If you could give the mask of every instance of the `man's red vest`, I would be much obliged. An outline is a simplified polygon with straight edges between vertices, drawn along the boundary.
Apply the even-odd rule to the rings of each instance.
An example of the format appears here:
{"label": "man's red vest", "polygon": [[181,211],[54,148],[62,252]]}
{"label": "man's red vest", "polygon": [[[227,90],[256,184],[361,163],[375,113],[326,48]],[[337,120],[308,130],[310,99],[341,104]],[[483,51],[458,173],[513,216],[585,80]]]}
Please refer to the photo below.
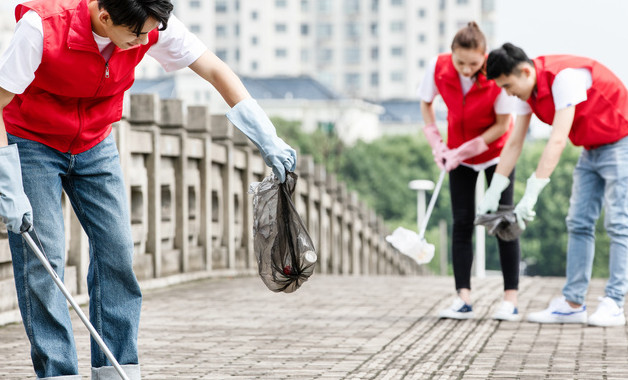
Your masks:
{"label": "man's red vest", "polygon": [[595,60],[588,58],[564,55],[550,55],[539,57],[533,60],[537,77],[536,92],[527,100],[534,113],[542,122],[552,125],[555,113],[555,107],[551,90],[555,77],[561,70],[568,68],[585,68],[591,71],[592,77],[592,86],[587,92],[587,100],[576,105],[574,120],[569,135],[570,139],[575,146],[582,146],[586,149],[594,149],[602,145],[615,142],[628,135],[628,91],[619,79],[607,68]]}
{"label": "man's red vest", "polygon": [[[479,136],[496,123],[496,115],[494,109],[494,103],[502,90],[491,80],[487,80],[484,74],[479,73],[475,82],[467,94],[463,95],[459,76],[453,64],[451,53],[439,55],[436,65],[434,78],[436,86],[448,109],[448,126],[447,147],[455,148],[470,140]],[[477,164],[486,162],[499,156],[504,145],[513,127],[513,122],[511,117],[508,130],[504,135],[488,145],[489,149],[480,155],[469,158],[463,162],[470,164]]]}
{"label": "man's red vest", "polygon": [[159,35],[158,29],[149,32],[149,44],[125,50],[115,48],[107,63],[100,53],[93,36],[90,16],[87,5],[89,0],[35,0],[16,6],[16,20],[20,20],[28,10],[33,10],[42,18],[44,39],[42,62],[35,73],[35,79],[23,93],[15,96],[11,103],[4,108],[3,116],[7,132],[22,138],[37,141],[60,151],[76,154],[86,151],[107,137],[111,130],[111,124],[121,119],[124,92],[131,87],[134,80],[134,70],[150,46],[156,43]]}

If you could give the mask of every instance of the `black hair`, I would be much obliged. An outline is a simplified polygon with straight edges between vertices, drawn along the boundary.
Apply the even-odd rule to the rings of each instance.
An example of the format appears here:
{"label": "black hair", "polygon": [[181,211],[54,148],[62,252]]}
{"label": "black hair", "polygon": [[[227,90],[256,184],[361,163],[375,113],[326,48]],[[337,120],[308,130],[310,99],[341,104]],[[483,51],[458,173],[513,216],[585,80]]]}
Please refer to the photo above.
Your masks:
{"label": "black hair", "polygon": [[526,62],[533,64],[532,60],[530,59],[522,49],[510,43],[504,43],[501,47],[490,52],[487,61],[487,79],[494,79],[502,75],[508,76],[514,73],[519,74],[519,63]]}
{"label": "black hair", "polygon": [[160,25],[159,30],[165,30],[167,26],[168,20],[173,9],[173,6],[170,0],[98,0],[99,9],[103,9],[108,12],[114,25],[123,25],[128,27],[138,36],[140,35],[145,23],[149,17],[157,20]]}

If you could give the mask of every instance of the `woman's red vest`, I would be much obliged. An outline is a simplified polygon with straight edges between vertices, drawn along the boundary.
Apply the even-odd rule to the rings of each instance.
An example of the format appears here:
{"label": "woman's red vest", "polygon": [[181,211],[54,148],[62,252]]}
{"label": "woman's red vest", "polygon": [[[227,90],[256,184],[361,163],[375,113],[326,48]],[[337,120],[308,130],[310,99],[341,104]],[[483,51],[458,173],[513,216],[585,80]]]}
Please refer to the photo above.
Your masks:
{"label": "woman's red vest", "polygon": [[591,71],[592,77],[592,86],[587,92],[587,100],[576,105],[574,120],[569,135],[570,139],[575,146],[582,146],[586,149],[594,149],[602,145],[615,142],[628,135],[628,93],[626,88],[618,78],[607,68],[593,59],[566,55],[549,55],[539,57],[533,60],[537,78],[536,91],[527,101],[538,118],[547,124],[552,125],[555,113],[555,107],[551,90],[555,77],[560,71],[569,68],[585,68]]}
{"label": "woman's red vest", "polygon": [[[467,94],[463,95],[460,79],[453,63],[451,53],[438,55],[434,78],[436,86],[448,109],[448,126],[447,147],[455,148],[470,140],[479,136],[496,123],[496,115],[494,109],[494,103],[502,90],[491,80],[487,80],[484,74],[479,73],[475,82]],[[511,117],[508,130],[504,135],[488,145],[489,149],[480,155],[470,158],[463,162],[470,164],[481,164],[499,156],[504,145],[513,127],[513,122]]]}
{"label": "woman's red vest", "polygon": [[149,48],[158,41],[158,29],[149,32],[149,44],[125,50],[116,47],[107,63],[100,53],[93,36],[90,16],[87,5],[89,0],[35,0],[16,6],[16,20],[20,20],[27,11],[33,10],[42,18],[44,39],[42,62],[35,73],[35,79],[23,93],[17,95],[4,109],[3,116],[7,132],[22,138],[37,141],[60,151],[76,154],[86,151],[107,137],[111,130],[111,124],[121,119],[124,92],[133,85],[135,68]]}

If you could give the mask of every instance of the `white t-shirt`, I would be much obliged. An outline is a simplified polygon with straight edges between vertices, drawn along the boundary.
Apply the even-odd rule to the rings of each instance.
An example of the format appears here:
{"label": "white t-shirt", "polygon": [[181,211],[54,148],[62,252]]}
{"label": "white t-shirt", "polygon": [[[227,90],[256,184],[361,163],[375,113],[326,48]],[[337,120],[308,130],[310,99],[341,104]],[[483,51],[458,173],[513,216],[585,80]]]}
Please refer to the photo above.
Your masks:
{"label": "white t-shirt", "polygon": [[[42,21],[38,14],[31,10],[26,13],[17,24],[13,38],[4,54],[0,58],[0,87],[15,94],[21,94],[35,78],[35,72],[41,63],[43,52],[43,30]],[[156,59],[166,71],[174,71],[188,66],[198,59],[208,48],[175,17],[171,14],[166,30],[159,32],[159,41],[148,49],[147,54]],[[113,51],[113,46],[110,39],[93,33],[96,42],[101,53],[107,60]]]}
{"label": "white t-shirt", "polygon": [[[587,68],[566,68],[557,73],[551,88],[555,109],[558,110],[573,106],[587,100],[587,91],[592,85],[592,74]],[[528,103],[518,99],[515,112],[519,115],[524,115],[531,114],[532,111]]]}
{"label": "white t-shirt", "polygon": [[[432,103],[435,98],[439,93],[435,81],[435,70],[438,57],[434,57],[429,63],[426,72],[417,92],[420,99],[428,103]],[[513,96],[509,96],[503,89],[495,100],[494,109],[496,114],[512,114],[515,110],[515,102],[517,98]],[[479,164],[473,164],[461,163],[461,165],[471,168],[476,171],[481,171],[499,162],[499,156],[486,162]],[[464,96],[469,92],[475,81],[475,78],[468,77],[458,74]]]}

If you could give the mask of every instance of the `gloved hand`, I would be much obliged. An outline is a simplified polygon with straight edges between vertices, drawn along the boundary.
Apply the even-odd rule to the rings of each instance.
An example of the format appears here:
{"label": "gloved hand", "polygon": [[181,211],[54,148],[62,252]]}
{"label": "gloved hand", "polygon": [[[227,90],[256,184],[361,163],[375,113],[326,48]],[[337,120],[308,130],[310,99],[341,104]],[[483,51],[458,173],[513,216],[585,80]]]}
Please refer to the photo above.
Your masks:
{"label": "gloved hand", "polygon": [[477,215],[490,213],[497,211],[501,197],[503,191],[510,185],[510,179],[498,173],[494,173],[491,181],[490,185],[486,191],[484,197],[481,202],[478,208]]}
{"label": "gloved hand", "polygon": [[294,171],[296,167],[296,151],[277,136],[275,128],[268,117],[255,100],[250,97],[239,102],[226,114],[227,118],[257,146],[266,164],[273,169],[274,174],[278,177],[279,181],[283,183],[286,177],[286,171]]}
{"label": "gloved hand", "polygon": [[546,185],[550,182],[550,178],[538,179],[534,172],[527,180],[526,188],[523,196],[519,203],[516,206],[514,211],[517,217],[518,226],[523,230],[526,226],[525,220],[529,222],[533,220],[536,214],[534,210],[534,207],[538,199],[538,195]]}
{"label": "gloved hand", "polygon": [[447,172],[448,172],[458,167],[461,162],[468,158],[476,156],[488,150],[488,145],[486,144],[481,136],[479,136],[471,140],[467,141],[458,147],[454,149],[449,150],[444,156],[445,160],[445,168]]}
{"label": "gloved hand", "polygon": [[445,168],[444,165],[444,157],[445,153],[449,150],[446,145],[443,141],[439,131],[435,123],[431,123],[424,126],[423,131],[429,143],[432,148],[432,152],[436,163],[441,170]]}
{"label": "gloved hand", "polygon": [[0,217],[10,231],[14,233],[18,234],[27,230],[32,226],[32,209],[29,201],[23,190],[22,176],[18,150],[17,145],[13,144],[0,148]]}

